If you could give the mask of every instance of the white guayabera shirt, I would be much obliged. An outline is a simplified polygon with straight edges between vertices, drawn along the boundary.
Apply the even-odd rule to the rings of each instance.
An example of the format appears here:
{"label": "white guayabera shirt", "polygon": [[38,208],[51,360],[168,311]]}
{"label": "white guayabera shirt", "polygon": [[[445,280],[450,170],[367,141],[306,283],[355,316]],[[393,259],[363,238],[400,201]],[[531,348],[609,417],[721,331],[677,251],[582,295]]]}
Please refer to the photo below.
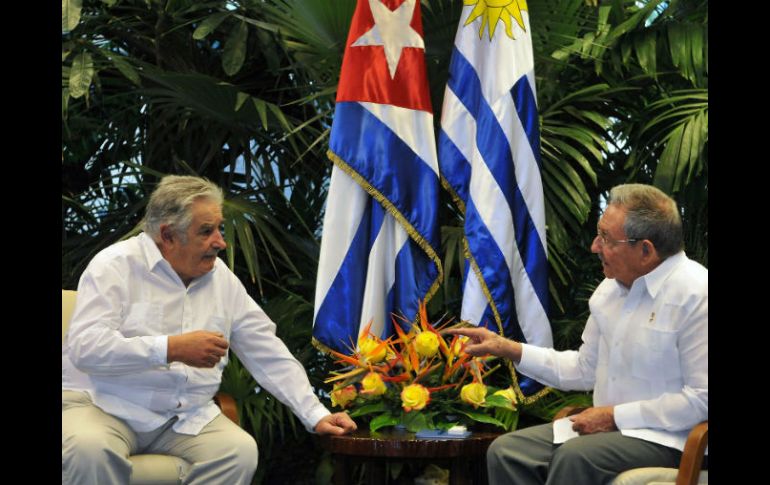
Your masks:
{"label": "white guayabera shirt", "polygon": [[590,315],[582,336],[583,343],[578,351],[559,352],[524,344],[521,361],[517,368],[524,374],[550,386],[566,390],[594,390],[594,406],[613,406],[616,425],[623,434],[683,450],[690,427],[708,418],[708,270],[681,252],[668,258],[653,271],[635,280],[629,290],[613,279],[605,279],[597,288],[589,301]]}
{"label": "white guayabera shirt", "polygon": [[329,412],[314,394],[304,369],[275,334],[276,326],[248,294],[236,276],[218,258],[212,271],[194,280],[186,287],[149,236],[143,233],[135,237],[115,244],[100,252],[91,262],[80,279],[76,304],[66,341],[62,348],[62,390],[85,390],[101,410],[125,420],[135,431],[143,432],[155,429],[174,416],[178,417],[172,428],[179,433],[195,435],[221,412],[211,399],[218,390],[223,370],[228,361],[225,355],[214,368],[195,368],[179,362],[166,363],[168,336],[199,330],[219,331],[229,341],[230,347],[261,386],[291,408],[309,431]]}

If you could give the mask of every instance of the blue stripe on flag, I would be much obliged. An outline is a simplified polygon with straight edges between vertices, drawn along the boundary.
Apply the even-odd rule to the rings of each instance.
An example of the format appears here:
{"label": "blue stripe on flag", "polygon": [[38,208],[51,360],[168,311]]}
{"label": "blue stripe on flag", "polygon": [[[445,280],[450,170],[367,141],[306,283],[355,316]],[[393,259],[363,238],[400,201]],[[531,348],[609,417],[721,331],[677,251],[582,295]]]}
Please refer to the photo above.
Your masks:
{"label": "blue stripe on flag", "polygon": [[[330,138],[330,149],[349,165],[372,186],[384,195],[413,226],[422,237],[434,248],[439,247],[437,216],[438,187],[436,173],[387,126],[356,102],[341,102],[336,104],[335,117]],[[429,288],[424,288],[422,299]]]}
{"label": "blue stripe on flag", "polygon": [[469,192],[468,186],[470,182],[471,172],[471,166],[452,140],[446,134],[442,128],[439,132],[439,140],[438,144],[441,155],[441,174],[455,191],[457,195],[463,202],[467,201]]}
{"label": "blue stripe on flag", "polygon": [[548,308],[548,296],[547,273],[538,270],[536,266],[547,259],[545,250],[542,245],[535,226],[517,182],[509,143],[493,112],[482,95],[480,81],[473,67],[455,46],[453,51],[448,86],[477,121],[476,142],[479,151],[505,198],[511,211],[518,250],[533,287],[543,307]]}
{"label": "blue stripe on flag", "polygon": [[517,113],[525,132],[539,169],[543,169],[540,154],[540,140],[539,121],[536,101],[527,76],[522,76],[514,85],[510,92],[513,98]]}
{"label": "blue stripe on flag", "polygon": [[[414,297],[419,288],[429,287],[438,276],[438,272],[428,256],[411,238],[400,250],[396,259],[396,278],[392,290],[393,297],[392,312],[411,321],[410,316],[418,315],[418,302]],[[383,336],[392,335],[394,331],[390,318],[386,318],[386,328],[390,331]],[[399,320],[400,327],[406,331],[411,329],[411,325]],[[429,268],[427,272],[421,269]]]}
{"label": "blue stripe on flag", "polygon": [[316,325],[313,330],[313,337],[328,347],[346,353],[351,337],[354,345],[358,335],[368,264],[369,252],[382,223],[382,216],[378,217],[380,223],[374,228],[372,213],[379,206],[369,198],[355,235],[348,249],[342,264],[317,313],[316,321],[324,321],[324,326]]}
{"label": "blue stripe on flag", "polygon": [[[477,211],[472,198],[467,201],[465,217],[465,230],[468,235],[473,233],[474,237],[468,239],[469,248],[481,271],[485,282],[502,319],[502,327],[504,335],[519,341],[527,342],[520,328],[511,320],[515,315],[514,289],[512,285],[511,275],[503,254]],[[488,307],[484,318],[493,318],[487,325],[494,322],[494,315]]]}

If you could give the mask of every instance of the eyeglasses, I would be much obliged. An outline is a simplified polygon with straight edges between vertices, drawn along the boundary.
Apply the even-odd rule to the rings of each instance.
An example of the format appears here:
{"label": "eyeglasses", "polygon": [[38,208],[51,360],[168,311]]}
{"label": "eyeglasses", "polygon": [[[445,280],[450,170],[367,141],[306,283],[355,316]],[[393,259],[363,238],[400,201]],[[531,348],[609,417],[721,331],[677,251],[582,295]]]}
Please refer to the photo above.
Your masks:
{"label": "eyeglasses", "polygon": [[617,240],[607,237],[607,234],[602,231],[597,227],[597,233],[596,238],[598,238],[600,245],[613,247],[618,244],[623,243],[634,243],[639,241],[641,239],[629,238],[630,239]]}

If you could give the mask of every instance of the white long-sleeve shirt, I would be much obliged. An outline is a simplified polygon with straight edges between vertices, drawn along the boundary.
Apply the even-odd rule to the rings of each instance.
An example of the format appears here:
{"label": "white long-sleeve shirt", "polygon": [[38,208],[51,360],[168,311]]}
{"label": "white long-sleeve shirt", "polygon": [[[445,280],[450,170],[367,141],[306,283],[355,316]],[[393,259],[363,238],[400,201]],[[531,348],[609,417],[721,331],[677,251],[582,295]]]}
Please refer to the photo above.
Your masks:
{"label": "white long-sleeve shirt", "polygon": [[260,385],[290,407],[311,433],[319,420],[330,413],[313,392],[304,369],[275,334],[276,326],[248,294],[236,276],[218,258],[212,271],[194,280],[186,287],[150,237],[143,233],[135,237],[115,244],[97,254],[80,277],[76,306],[62,351],[62,389],[87,391],[97,407],[126,421],[134,430],[142,432],[156,429],[172,417],[179,416],[172,429],[180,433],[195,435],[221,412],[211,399],[219,389],[222,372],[228,360],[225,355],[214,368],[195,368],[179,362],[167,363],[167,336],[199,330],[220,331],[229,342],[231,348]]}
{"label": "white long-sleeve shirt", "polygon": [[613,406],[616,425],[622,433],[682,450],[690,427],[708,418],[708,270],[681,252],[668,258],[651,272],[635,280],[629,290],[613,279],[605,279],[597,288],[589,301],[590,315],[582,336],[583,343],[578,351],[558,351],[524,344],[518,370],[547,385],[566,390],[593,390],[594,406]]}

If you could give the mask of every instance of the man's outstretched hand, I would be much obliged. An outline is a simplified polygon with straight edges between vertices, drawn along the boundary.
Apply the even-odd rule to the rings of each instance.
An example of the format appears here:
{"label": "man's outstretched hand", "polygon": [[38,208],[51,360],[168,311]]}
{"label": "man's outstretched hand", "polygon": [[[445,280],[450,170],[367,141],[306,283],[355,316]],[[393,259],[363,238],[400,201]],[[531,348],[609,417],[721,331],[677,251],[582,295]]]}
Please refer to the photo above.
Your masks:
{"label": "man's outstretched hand", "polygon": [[314,428],[315,432],[321,435],[329,434],[336,435],[343,435],[356,430],[358,425],[351,419],[349,415],[343,412],[339,412],[325,416],[319,421]]}
{"label": "man's outstretched hand", "polygon": [[471,356],[484,356],[489,354],[500,357],[504,357],[509,359],[516,363],[520,362],[522,349],[521,344],[512,340],[509,340],[485,328],[479,327],[456,327],[441,331],[442,334],[466,336],[470,339],[463,345],[463,350]]}

